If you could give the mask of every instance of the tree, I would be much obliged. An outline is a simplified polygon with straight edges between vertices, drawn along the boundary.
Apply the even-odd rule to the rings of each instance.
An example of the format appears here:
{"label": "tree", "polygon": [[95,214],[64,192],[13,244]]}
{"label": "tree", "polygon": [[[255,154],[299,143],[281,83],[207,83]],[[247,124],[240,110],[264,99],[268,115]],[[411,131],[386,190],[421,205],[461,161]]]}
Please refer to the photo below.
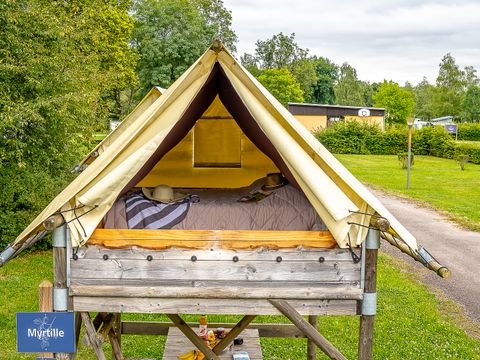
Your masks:
{"label": "tree", "polygon": [[264,70],[258,79],[267,89],[282,105],[286,106],[288,102],[304,102],[303,93],[298,83],[293,75],[285,68],[281,68],[279,69],[270,69]]}
{"label": "tree", "polygon": [[237,37],[230,28],[231,16],[219,0],[197,0],[193,1],[183,0],[140,0],[135,3],[134,10],[135,26],[133,38],[133,44],[141,56],[137,68],[137,72],[140,83],[140,96],[142,96],[154,86],[169,87],[207,48],[216,36],[225,37],[224,42],[227,46],[233,47]]}
{"label": "tree", "polygon": [[71,177],[71,168],[84,154],[91,141],[94,130],[106,124],[110,114],[115,112],[115,101],[112,94],[133,81],[133,65],[128,41],[133,23],[128,14],[129,1],[107,0],[100,2],[92,0],[74,0],[66,2],[55,2],[36,0],[0,0],[0,189],[0,242],[12,240]]}
{"label": "tree", "polygon": [[384,81],[379,87],[377,92],[374,96],[375,106],[385,108],[386,112],[386,119],[387,123],[392,124],[394,123],[405,124],[408,117],[411,116],[415,104],[412,91],[402,88],[396,83],[392,81]]}
{"label": "tree", "polygon": [[464,69],[464,76],[465,88],[467,89],[471,87],[473,85],[477,86],[480,85],[480,81],[477,75],[477,70],[472,66],[466,66]]}
{"label": "tree", "polygon": [[313,94],[313,86],[316,82],[317,78],[315,70],[314,58],[308,57],[308,49],[301,48],[295,41],[295,33],[288,36],[281,33],[272,36],[272,38],[265,40],[258,40],[256,43],[255,55],[244,54],[241,59],[244,66],[246,65],[255,70],[255,67],[261,70],[286,68],[295,78],[303,92],[305,98],[310,102]]}
{"label": "tree", "polygon": [[461,105],[463,101],[465,85],[464,73],[457,65],[453,56],[449,52],[443,57],[439,67],[439,73],[437,77],[436,84],[437,86],[434,93],[434,110],[436,116],[444,116],[449,115],[458,116],[461,111]]}
{"label": "tree", "polygon": [[317,79],[316,83],[313,85],[312,102],[322,104],[334,104],[336,99],[335,100],[335,95],[334,86],[337,79],[339,70],[338,66],[327,58],[321,57],[318,58],[314,57],[315,71],[316,71]]}
{"label": "tree", "polygon": [[340,68],[339,76],[337,82],[334,87],[334,90],[337,104],[345,105],[358,106],[365,106],[365,101],[363,88],[362,83],[357,77],[357,73],[355,69],[347,63],[344,63]]}
{"label": "tree", "polygon": [[462,112],[463,118],[469,121],[474,121],[478,122],[480,119],[480,87],[475,85],[471,85],[468,89],[465,96],[462,106],[463,111]]}
{"label": "tree", "polygon": [[431,120],[435,115],[433,106],[435,87],[429,83],[425,76],[422,81],[413,88],[414,93],[415,107],[413,112],[415,116],[424,120]]}

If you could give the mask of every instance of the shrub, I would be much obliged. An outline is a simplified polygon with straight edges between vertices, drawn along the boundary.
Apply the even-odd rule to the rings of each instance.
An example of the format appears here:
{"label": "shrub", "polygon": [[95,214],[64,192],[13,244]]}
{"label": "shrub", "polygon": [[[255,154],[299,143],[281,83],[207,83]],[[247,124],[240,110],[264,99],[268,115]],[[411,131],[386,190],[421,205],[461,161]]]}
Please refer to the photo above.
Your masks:
{"label": "shrub", "polygon": [[317,131],[315,135],[319,141],[333,153],[354,154],[370,154],[371,152],[370,147],[381,134],[381,130],[375,125],[364,124],[354,121],[348,122],[339,122],[324,130]]}
{"label": "shrub", "polygon": [[455,148],[455,152],[456,156],[465,155],[469,156],[469,161],[475,164],[480,164],[480,142],[476,142],[466,143],[460,142],[456,144]]}
{"label": "shrub", "polygon": [[480,123],[461,123],[463,124],[458,124],[458,140],[475,141],[480,141]]}
{"label": "shrub", "polygon": [[[403,152],[398,154],[398,159],[400,163],[402,169],[407,169],[408,167],[408,152]],[[410,166],[413,166],[414,164],[414,155],[415,154],[411,153],[410,162]]]}
{"label": "shrub", "polygon": [[425,127],[419,130],[414,131],[414,134],[412,143],[413,151],[419,155],[428,155],[447,158],[453,158],[455,151],[455,143],[450,134],[447,133],[443,127],[436,126],[434,127]]}
{"label": "shrub", "polygon": [[465,166],[469,161],[469,155],[461,154],[456,156],[457,161],[458,161],[462,171],[465,170]]}

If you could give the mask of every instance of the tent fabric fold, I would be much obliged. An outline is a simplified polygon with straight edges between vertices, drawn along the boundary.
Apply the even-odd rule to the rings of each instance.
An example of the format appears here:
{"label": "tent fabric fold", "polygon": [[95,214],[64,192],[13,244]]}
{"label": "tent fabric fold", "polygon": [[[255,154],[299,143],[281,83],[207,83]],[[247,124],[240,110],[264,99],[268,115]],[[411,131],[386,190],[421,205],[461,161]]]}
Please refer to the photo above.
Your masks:
{"label": "tent fabric fold", "polygon": [[217,95],[243,131],[260,150],[266,154],[294,185],[301,189],[325,223],[340,247],[360,245],[364,241],[371,215],[375,213],[387,219],[391,226],[388,232],[406,242],[414,251],[418,250],[417,241],[355,177],[348,172],[258,81],[241,66],[225,48],[215,51],[210,48],[164,93],[150,92],[121,125],[98,146],[96,157],[88,156],[81,162],[88,165],[35,219],[16,239],[12,246],[19,248],[28,239],[43,230],[43,221],[55,213],[61,211],[71,231],[72,246],[79,246],[86,242],[119,195],[134,187],[168,151],[182,139]]}

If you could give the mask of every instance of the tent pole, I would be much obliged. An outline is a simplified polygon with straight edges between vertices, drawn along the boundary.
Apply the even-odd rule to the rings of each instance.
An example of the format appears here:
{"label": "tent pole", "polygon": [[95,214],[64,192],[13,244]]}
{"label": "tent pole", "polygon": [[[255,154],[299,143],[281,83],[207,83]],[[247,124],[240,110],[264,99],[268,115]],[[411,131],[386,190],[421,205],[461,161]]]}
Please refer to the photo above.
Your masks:
{"label": "tent pole", "polygon": [[374,317],[376,313],[377,303],[376,282],[378,250],[380,246],[380,236],[378,230],[369,229],[365,243],[365,272],[364,293],[364,297],[362,301],[360,321],[360,329],[358,349],[358,360],[372,360],[373,354]]}
{"label": "tent pole", "polygon": [[[54,268],[54,278],[53,301],[53,308],[55,312],[63,312],[68,310],[68,299],[67,276],[67,253],[66,249],[67,243],[67,229],[66,225],[62,225],[62,226],[55,228],[53,232],[53,239],[52,244],[53,248]],[[55,359],[69,359],[68,354],[59,353],[55,354]]]}

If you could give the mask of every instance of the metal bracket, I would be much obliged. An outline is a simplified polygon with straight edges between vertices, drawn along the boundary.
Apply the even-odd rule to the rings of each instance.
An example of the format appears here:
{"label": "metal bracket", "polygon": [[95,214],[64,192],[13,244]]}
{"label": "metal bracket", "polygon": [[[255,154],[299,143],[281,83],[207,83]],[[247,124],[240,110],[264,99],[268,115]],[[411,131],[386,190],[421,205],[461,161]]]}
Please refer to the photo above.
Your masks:
{"label": "metal bracket", "polygon": [[58,227],[53,230],[52,242],[52,246],[55,247],[66,247],[67,241],[66,229],[66,225],[65,224],[63,225]]}
{"label": "metal bracket", "polygon": [[361,312],[362,310],[362,315],[376,315],[377,311],[377,294],[376,292],[374,293],[364,293],[363,296],[362,307]]}
{"label": "metal bracket", "polygon": [[430,253],[423,247],[419,247],[418,251],[418,255],[419,255],[421,259],[424,264],[428,264],[430,262],[434,260]]}
{"label": "metal bracket", "polygon": [[54,311],[67,311],[68,309],[68,289],[66,288],[54,288],[53,291],[53,295]]}
{"label": "metal bracket", "polygon": [[15,254],[16,251],[10,244],[4,251],[0,253],[0,267],[1,267],[9,261],[11,257]]}
{"label": "metal bracket", "polygon": [[372,229],[370,228],[367,233],[365,244],[366,249],[371,250],[379,249],[380,247],[380,235],[378,230]]}

